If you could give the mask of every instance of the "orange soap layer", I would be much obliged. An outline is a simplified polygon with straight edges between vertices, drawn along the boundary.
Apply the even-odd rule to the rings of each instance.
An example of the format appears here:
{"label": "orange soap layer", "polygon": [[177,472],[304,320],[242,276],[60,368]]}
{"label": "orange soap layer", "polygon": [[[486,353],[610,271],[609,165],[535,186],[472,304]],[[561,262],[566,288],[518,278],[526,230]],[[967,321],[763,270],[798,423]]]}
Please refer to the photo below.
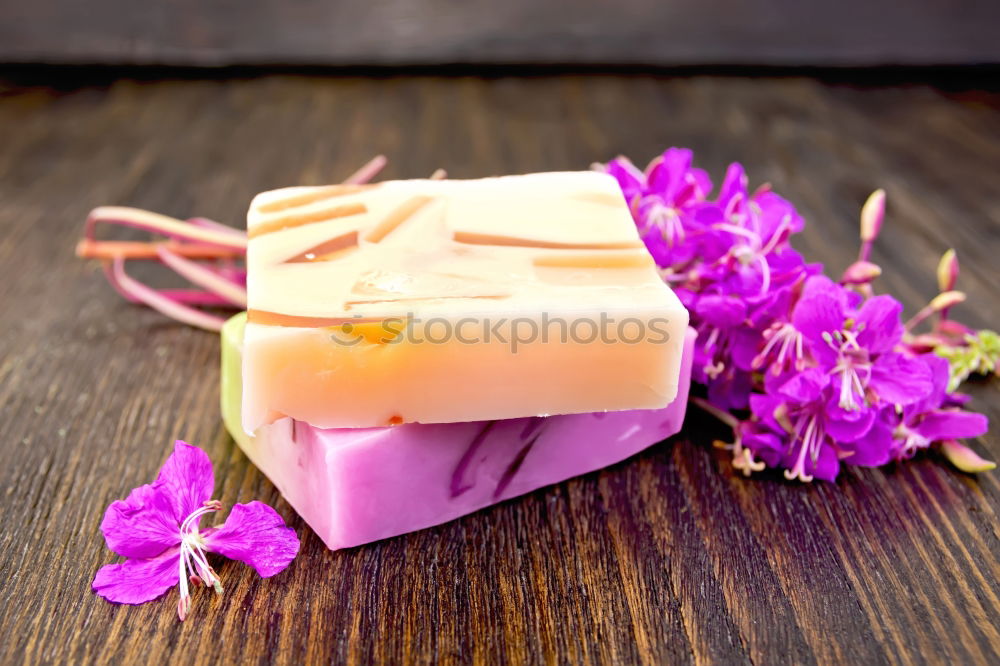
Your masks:
{"label": "orange soap layer", "polygon": [[615,181],[605,174],[585,172],[540,174],[466,181],[432,180],[394,181],[361,188],[290,188],[257,195],[248,214],[248,321],[244,342],[243,427],[248,432],[285,415],[321,427],[368,427],[407,422],[432,423],[513,418],[522,416],[665,407],[675,396],[687,313],[661,279],[643,246]]}

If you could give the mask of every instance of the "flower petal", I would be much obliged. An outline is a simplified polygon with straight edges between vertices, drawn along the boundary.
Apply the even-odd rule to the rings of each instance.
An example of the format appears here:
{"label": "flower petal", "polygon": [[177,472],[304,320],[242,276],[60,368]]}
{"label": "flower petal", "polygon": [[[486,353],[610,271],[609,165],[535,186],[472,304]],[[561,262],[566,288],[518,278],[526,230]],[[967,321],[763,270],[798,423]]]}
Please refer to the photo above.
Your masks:
{"label": "flower petal", "polygon": [[707,379],[709,402],[717,406],[727,409],[747,409],[748,401],[752,388],[751,374],[744,372],[739,372],[733,367],[728,367],[725,372],[714,379]]}
{"label": "flower petal", "polygon": [[781,433],[786,432],[781,423],[777,420],[776,413],[779,409],[785,406],[784,401],[780,398],[770,394],[752,393],[749,399],[749,404],[750,410],[755,418],[760,421],[762,425],[777,433]]}
{"label": "flower petal", "polygon": [[660,229],[653,227],[641,234],[641,236],[648,250],[658,265],[670,265],[671,261],[670,248]]}
{"label": "flower petal", "polygon": [[982,414],[957,410],[936,410],[926,414],[917,426],[912,429],[931,441],[937,441],[945,439],[975,437],[984,434],[988,429],[988,418]]}
{"label": "flower petal", "polygon": [[827,434],[837,441],[842,443],[853,442],[866,435],[874,423],[877,413],[874,408],[863,408],[855,410],[847,410],[838,406],[835,402],[831,401],[826,408],[826,416],[825,425]]}
{"label": "flower petal", "polygon": [[706,295],[699,299],[696,308],[697,315],[714,327],[730,327],[739,326],[745,320],[747,311],[745,302],[739,298],[720,295]]}
{"label": "flower petal", "polygon": [[796,233],[804,229],[804,220],[797,212],[792,203],[772,191],[765,191],[753,195],[753,201],[759,211],[762,235],[765,238],[770,238],[779,228],[782,224],[787,225],[788,233]]}
{"label": "flower petal", "polygon": [[933,377],[930,367],[921,358],[909,358],[897,353],[887,353],[880,356],[872,366],[869,386],[881,400],[892,404],[905,405],[913,403],[927,397],[933,390]]}
{"label": "flower petal", "polygon": [[869,353],[876,354],[889,351],[900,341],[904,330],[900,317],[903,307],[901,303],[891,296],[884,294],[866,300],[857,312],[857,325],[860,329],[858,336],[858,341],[860,345],[868,349]]}
{"label": "flower petal", "polygon": [[718,203],[725,208],[731,201],[734,197],[741,197],[745,200],[747,199],[748,179],[747,175],[743,167],[740,163],[734,162],[729,165],[719,192],[718,199]]}
{"label": "flower petal", "polygon": [[956,400],[956,394],[949,396],[947,391],[950,375],[950,366],[947,360],[931,352],[917,357],[929,367],[932,389],[928,396],[917,404],[922,409],[918,411],[926,411],[940,406],[944,404],[963,404],[960,397]]}
{"label": "flower petal", "polygon": [[836,359],[836,354],[823,339],[823,334],[842,330],[845,321],[846,297],[842,289],[823,276],[815,276],[808,279],[801,298],[793,311],[792,322],[795,328],[803,334],[808,341],[813,352],[823,361],[833,363]]}
{"label": "flower petal", "polygon": [[707,195],[711,192],[713,186],[708,173],[701,169],[691,169],[684,175],[685,185],[678,194],[677,203],[682,206],[686,206],[703,201]]}
{"label": "flower petal", "polygon": [[645,182],[645,175],[626,158],[620,157],[606,164],[605,171],[614,177],[622,190],[626,200],[630,200],[633,196],[641,191]]}
{"label": "flower petal", "polygon": [[158,484],[151,485],[147,484],[134,489],[126,499],[113,502],[108,506],[101,524],[101,529],[109,549],[121,556],[132,558],[151,558],[180,543],[179,523],[164,507],[164,488]]}
{"label": "flower petal", "polygon": [[811,368],[794,374],[776,390],[779,395],[796,404],[803,404],[811,402],[819,398],[823,390],[829,384],[829,375],[818,368]]}
{"label": "flower petal", "polygon": [[140,604],[157,598],[179,582],[179,549],[175,548],[153,559],[129,559],[121,563],[105,565],[98,571],[92,583],[93,591],[107,600],[115,603]]}
{"label": "flower petal", "polygon": [[889,462],[895,442],[891,425],[885,420],[877,418],[866,434],[855,442],[842,444],[841,448],[850,454],[843,458],[843,462],[855,465],[866,466],[880,466]]}
{"label": "flower petal", "polygon": [[729,347],[734,365],[741,370],[748,372],[753,369],[753,361],[761,348],[761,335],[759,331],[750,326],[736,327],[731,332],[730,343]]}
{"label": "flower petal", "polygon": [[189,515],[211,498],[214,488],[214,477],[211,461],[203,450],[177,439],[174,451],[161,468],[156,485],[162,485],[165,490],[164,496],[174,517],[179,525]]}
{"label": "flower petal", "polygon": [[217,530],[206,536],[206,546],[208,550],[245,563],[252,567],[263,577],[270,577],[284,570],[297,554],[299,547],[299,541],[294,530],[286,526],[280,515],[269,506],[258,501],[247,504],[236,504],[224,524]]}
{"label": "flower petal", "polygon": [[761,429],[759,426],[755,428],[746,428],[741,434],[742,445],[758,456],[765,452],[772,452],[780,457],[788,447],[787,442],[777,434]]}
{"label": "flower petal", "polygon": [[647,168],[646,174],[649,191],[659,194],[671,205],[675,203],[675,197],[683,184],[683,176],[690,168],[694,153],[688,149],[670,148],[663,153],[660,157],[653,160]]}
{"label": "flower petal", "polygon": [[839,473],[840,467],[840,461],[835,451],[832,447],[824,445],[821,449],[815,462],[808,460],[806,467],[808,473],[817,479],[828,481],[834,481]]}

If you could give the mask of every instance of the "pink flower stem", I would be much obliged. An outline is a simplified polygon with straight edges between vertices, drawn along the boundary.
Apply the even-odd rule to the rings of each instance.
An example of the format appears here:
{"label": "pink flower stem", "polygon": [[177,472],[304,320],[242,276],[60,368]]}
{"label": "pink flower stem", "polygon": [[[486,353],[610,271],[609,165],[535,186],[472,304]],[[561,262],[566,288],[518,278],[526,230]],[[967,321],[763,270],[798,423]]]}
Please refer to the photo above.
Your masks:
{"label": "pink flower stem", "polygon": [[[164,297],[179,303],[190,305],[195,305],[217,307],[233,307],[232,302],[214,293],[198,289],[158,289],[157,292]],[[130,302],[135,303],[142,303],[144,302],[128,293],[120,292],[123,297]]]}
{"label": "pink flower stem", "polygon": [[240,230],[204,217],[195,217],[187,219],[187,223],[199,227],[218,231],[240,237],[245,236],[244,232]]}
{"label": "pink flower stem", "polygon": [[871,252],[873,245],[873,240],[869,240],[867,241],[863,241],[861,245],[859,250],[858,261],[868,262],[870,257]]}
{"label": "pink flower stem", "polygon": [[183,243],[175,241],[144,242],[134,241],[100,241],[89,239],[82,239],[76,247],[76,255],[81,258],[89,258],[106,260],[116,258],[157,260],[158,256],[158,247],[164,247],[178,255],[192,259],[227,259],[243,257],[246,249],[225,248],[197,243]]}
{"label": "pink flower stem", "polygon": [[220,274],[172,252],[164,247],[158,247],[158,254],[161,260],[169,267],[194,284],[220,296],[233,305],[246,308],[247,296],[245,288]]}
{"label": "pink flower stem", "polygon": [[171,318],[196,327],[211,331],[220,331],[225,320],[219,317],[211,315],[173,300],[127,275],[124,270],[124,260],[120,258],[114,260],[111,266],[106,266],[106,274],[114,287],[122,294],[135,299]]}
{"label": "pink flower stem", "polygon": [[739,426],[739,420],[730,413],[715,406],[706,400],[702,398],[694,396],[689,398],[689,402],[697,406],[728,426],[736,432]]}
{"label": "pink flower stem", "polygon": [[904,325],[905,330],[909,331],[931,316],[935,311],[932,305],[928,305],[923,308],[907,321]]}
{"label": "pink flower stem", "polygon": [[245,252],[247,241],[246,235],[235,230],[225,231],[189,223],[164,215],[139,209],[126,207],[105,206],[94,209],[88,217],[83,235],[86,240],[95,240],[96,225],[104,223],[136,228],[166,236],[177,240],[203,244],[216,247]]}
{"label": "pink flower stem", "polygon": [[[246,308],[246,271],[233,264],[233,260],[245,258],[248,240],[245,232],[199,216],[185,221],[160,214],[131,207],[106,206],[96,208],[88,215],[83,236],[76,249],[77,257],[104,259],[106,276],[114,288],[130,302],[142,303],[174,319],[206,330],[219,331],[224,322],[222,318],[198,310],[191,305]],[[202,289],[179,289],[157,290],[139,282],[125,273],[124,264],[127,259],[158,260]],[[148,242],[124,241],[104,241],[96,239],[96,229],[100,223],[135,228],[163,236],[168,240]],[[378,154],[345,180],[346,184],[362,184],[370,181],[386,166],[387,158]],[[211,260],[214,264],[201,264],[194,260]]]}
{"label": "pink flower stem", "polygon": [[374,178],[386,165],[388,161],[384,155],[377,155],[342,182],[345,184],[363,184],[368,182]]}

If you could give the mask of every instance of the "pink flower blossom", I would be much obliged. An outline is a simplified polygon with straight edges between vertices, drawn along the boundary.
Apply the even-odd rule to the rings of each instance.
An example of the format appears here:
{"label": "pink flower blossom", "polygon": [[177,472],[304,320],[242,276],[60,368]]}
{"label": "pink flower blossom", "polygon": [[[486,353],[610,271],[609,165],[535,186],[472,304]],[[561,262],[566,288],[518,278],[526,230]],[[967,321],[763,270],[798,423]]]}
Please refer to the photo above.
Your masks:
{"label": "pink flower blossom", "polygon": [[[961,459],[960,469],[987,469],[991,464],[977,460],[954,439],[985,432],[985,417],[962,411],[949,382],[948,362],[934,362],[920,353],[933,350],[950,360],[952,384],[974,371],[1000,372],[1000,337],[985,330],[977,335],[946,317],[949,309],[964,300],[964,293],[953,291],[959,268],[953,252],[946,253],[937,271],[941,293],[905,324],[901,321],[902,305],[890,295],[876,295],[871,284],[883,271],[869,258],[885,219],[885,191],[878,190],[869,198],[861,213],[861,245],[857,261],[846,269],[839,284],[822,275],[822,265],[807,263],[788,241],[805,226],[793,205],[763,185],[751,194],[743,166],[731,163],[715,198],[706,172],[693,167],[691,151],[671,147],[641,171],[621,157],[604,168],[618,180],[646,246],[691,316],[691,325],[698,330],[692,379],[703,386],[708,399],[694,401],[734,428],[735,443],[728,445],[736,467],[748,474],[768,466],[783,468],[788,479],[834,479],[843,464],[875,466],[908,457],[938,441],[950,460]],[[910,330],[936,314],[940,319],[930,334],[915,335]]]}
{"label": "pink flower blossom", "polygon": [[220,578],[208,561],[208,552],[245,562],[265,578],[283,571],[298,553],[299,541],[295,533],[271,507],[258,501],[234,505],[226,521],[220,526],[200,527],[201,518],[222,509],[221,502],[210,499],[215,485],[211,461],[203,450],[178,440],[173,452],[164,464],[155,482],[134,489],[125,500],[117,500],[108,507],[101,526],[108,548],[127,559],[123,562],[105,565],[97,573],[92,584],[95,593],[114,603],[139,604],[156,599],[176,585],[180,585],[178,615],[182,621],[190,609],[189,583],[211,587],[220,595],[223,590]]}

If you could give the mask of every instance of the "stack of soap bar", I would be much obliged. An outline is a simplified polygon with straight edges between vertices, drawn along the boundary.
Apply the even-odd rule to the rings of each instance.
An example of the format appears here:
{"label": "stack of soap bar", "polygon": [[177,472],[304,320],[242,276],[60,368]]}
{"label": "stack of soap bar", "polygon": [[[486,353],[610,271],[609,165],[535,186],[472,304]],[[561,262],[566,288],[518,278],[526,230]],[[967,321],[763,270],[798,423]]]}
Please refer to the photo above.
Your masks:
{"label": "stack of soap bar", "polygon": [[474,422],[542,415],[663,408],[677,396],[682,346],[688,319],[686,311],[661,278],[640,239],[616,181],[605,173],[543,173],[476,180],[413,180],[364,185],[286,188],[257,195],[248,214],[248,321],[244,338],[242,427],[247,434],[285,418],[320,428],[378,427],[391,424]]}
{"label": "stack of soap bar", "polygon": [[248,312],[229,321],[223,331],[223,415],[236,441],[331,548],[349,547],[442,523],[491,504],[621,460],[679,430],[685,413],[693,339],[685,309],[663,281],[640,239],[616,182],[604,173],[537,174],[467,181],[392,181],[374,185],[289,188],[257,195],[248,214]]}
{"label": "stack of soap bar", "polygon": [[[227,428],[250,459],[271,479],[294,508],[331,549],[354,546],[443,523],[486,506],[620,461],[680,430],[686,406],[694,333],[689,329],[683,337],[683,356],[678,358],[679,379],[674,402],[666,408],[445,424],[407,424],[389,427],[329,430],[284,416],[247,436],[241,425],[241,359],[245,314],[231,318],[222,331],[222,411]],[[460,400],[461,390],[452,396]]]}

